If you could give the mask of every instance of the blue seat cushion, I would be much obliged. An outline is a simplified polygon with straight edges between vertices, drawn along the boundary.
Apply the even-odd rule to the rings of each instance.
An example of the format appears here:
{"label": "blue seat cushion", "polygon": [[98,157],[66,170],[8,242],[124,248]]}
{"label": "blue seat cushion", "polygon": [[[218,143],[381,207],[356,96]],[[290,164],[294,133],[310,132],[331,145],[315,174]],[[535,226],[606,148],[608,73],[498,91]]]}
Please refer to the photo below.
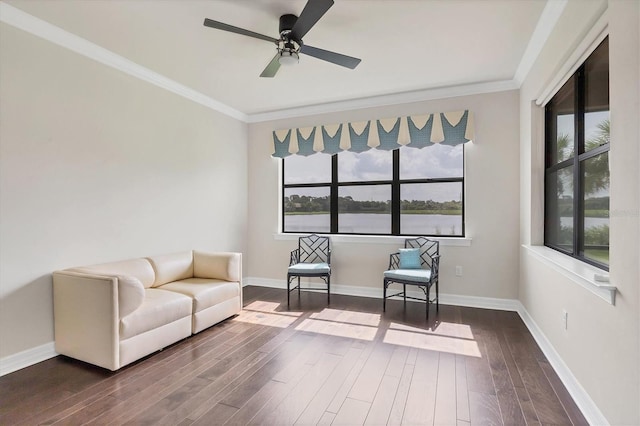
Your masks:
{"label": "blue seat cushion", "polygon": [[423,283],[429,283],[431,276],[431,271],[423,269],[397,269],[393,270],[388,270],[384,272],[384,278],[397,279],[403,281],[413,281]]}
{"label": "blue seat cushion", "polygon": [[298,263],[294,265],[288,267],[288,273],[293,274],[326,274],[330,273],[330,266],[326,263]]}

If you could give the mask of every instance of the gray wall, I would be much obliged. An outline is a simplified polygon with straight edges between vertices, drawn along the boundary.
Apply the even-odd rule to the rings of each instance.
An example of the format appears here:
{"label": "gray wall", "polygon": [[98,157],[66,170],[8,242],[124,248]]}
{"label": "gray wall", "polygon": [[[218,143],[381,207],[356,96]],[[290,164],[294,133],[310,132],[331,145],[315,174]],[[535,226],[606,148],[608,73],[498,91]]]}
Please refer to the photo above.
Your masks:
{"label": "gray wall", "polygon": [[[273,147],[272,130],[290,127],[302,127],[323,124],[468,109],[474,112],[476,140],[465,146],[465,192],[466,233],[472,240],[470,247],[442,246],[441,283],[440,292],[448,294],[492,298],[517,299],[518,263],[518,228],[519,212],[518,159],[519,155],[518,132],[518,91],[507,91],[498,93],[485,94],[311,116],[253,124],[249,127],[249,218],[248,275],[253,279],[285,280],[290,250],[298,243],[294,239],[282,240],[277,236],[279,216],[279,176],[280,160],[270,157]],[[389,254],[401,246],[403,239],[375,237],[357,242],[346,242],[334,237],[332,260],[332,284],[353,287],[353,293],[382,295],[382,273],[388,266]],[[463,266],[463,277],[455,277],[455,265]]]}
{"label": "gray wall", "polygon": [[245,251],[247,217],[247,125],[7,25],[0,25],[0,235],[0,358],[54,341],[53,326],[51,271],[62,268],[192,249]]}
{"label": "gray wall", "polygon": [[[619,289],[615,306],[610,305],[542,261],[525,248],[521,249],[519,298],[531,316],[559,354],[565,363],[611,424],[640,424],[639,360],[640,306],[638,286],[640,281],[639,187],[640,141],[639,123],[640,73],[639,57],[640,51],[640,2],[621,0],[605,1],[570,1],[521,90],[521,241],[525,246],[542,242],[542,223],[543,159],[541,155],[544,143],[543,136],[536,129],[542,117],[532,103],[541,93],[592,27],[600,11],[607,7],[610,59],[611,148],[610,152],[611,188],[610,281]],[[564,330],[561,320],[562,310],[569,312],[568,329]]]}

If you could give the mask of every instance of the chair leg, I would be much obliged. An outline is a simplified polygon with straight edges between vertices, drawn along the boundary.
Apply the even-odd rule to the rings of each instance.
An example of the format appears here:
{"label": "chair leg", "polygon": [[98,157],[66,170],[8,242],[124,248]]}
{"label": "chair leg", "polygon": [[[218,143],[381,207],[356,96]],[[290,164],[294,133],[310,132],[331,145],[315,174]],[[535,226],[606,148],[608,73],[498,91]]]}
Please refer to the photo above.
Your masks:
{"label": "chair leg", "polygon": [[439,311],[439,283],[437,279],[435,284],[436,290],[436,309],[438,313]]}
{"label": "chair leg", "polygon": [[426,320],[428,320],[429,316],[430,295],[430,287],[431,286],[427,285],[426,290]]}
{"label": "chair leg", "polygon": [[383,312],[387,311],[386,310],[386,299],[387,287],[387,283],[386,279],[384,280],[383,281]]}
{"label": "chair leg", "polygon": [[299,277],[298,275],[297,280],[298,296],[300,300],[300,275]]}
{"label": "chair leg", "polygon": [[327,291],[328,293],[327,298],[327,302],[328,306],[330,303],[330,276],[328,276],[327,279]]}
{"label": "chair leg", "polygon": [[403,284],[403,290],[404,306],[405,311],[406,309],[406,284]]}
{"label": "chair leg", "polygon": [[290,277],[288,274],[287,279],[287,305],[289,308],[290,304]]}

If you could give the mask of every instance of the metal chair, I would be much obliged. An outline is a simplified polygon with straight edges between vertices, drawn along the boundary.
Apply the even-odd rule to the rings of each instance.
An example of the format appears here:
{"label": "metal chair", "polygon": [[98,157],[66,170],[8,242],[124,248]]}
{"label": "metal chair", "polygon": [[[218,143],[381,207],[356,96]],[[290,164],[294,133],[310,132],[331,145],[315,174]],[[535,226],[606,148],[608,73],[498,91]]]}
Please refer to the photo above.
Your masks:
{"label": "metal chair", "polygon": [[[300,296],[300,277],[318,277],[322,279],[326,285],[327,297],[327,303],[330,303],[331,250],[329,237],[321,236],[314,234],[299,238],[298,248],[291,252],[287,276],[287,304],[289,307],[290,301],[290,292],[297,288],[299,298]],[[305,288],[304,291],[324,291],[324,289],[316,288]],[[291,283],[294,278],[297,278],[297,285],[291,289]]]}
{"label": "metal chair", "polygon": [[[402,264],[402,260],[407,260],[411,263],[408,256],[416,256],[415,250],[411,252],[405,252],[407,257],[401,258],[401,253],[397,252],[390,255],[390,260],[388,270],[384,272],[383,289],[383,311],[386,311],[386,299],[390,297],[399,296],[403,296],[405,307],[407,298],[426,302],[426,317],[428,320],[429,314],[429,305],[435,302],[437,312],[439,309],[439,290],[438,286],[439,264],[439,242],[422,237],[405,240],[405,249],[416,249],[419,254],[414,264],[408,267]],[[406,289],[407,285],[415,286],[422,290],[425,295],[424,299],[416,297],[407,296]],[[402,292],[387,295],[387,289],[391,283],[402,284],[403,288]],[[430,289],[435,284],[435,297],[432,301],[430,297]]]}

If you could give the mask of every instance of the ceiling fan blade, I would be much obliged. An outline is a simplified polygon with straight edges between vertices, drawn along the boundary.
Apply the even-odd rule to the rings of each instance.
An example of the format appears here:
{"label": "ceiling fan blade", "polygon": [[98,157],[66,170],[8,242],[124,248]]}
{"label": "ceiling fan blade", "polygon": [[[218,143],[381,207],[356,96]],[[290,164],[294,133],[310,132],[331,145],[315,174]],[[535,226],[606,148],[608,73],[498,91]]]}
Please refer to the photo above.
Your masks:
{"label": "ceiling fan blade", "polygon": [[310,56],[342,66],[347,68],[354,69],[361,61],[361,59],[317,48],[307,45],[303,45],[300,50],[300,52]]}
{"label": "ceiling fan blade", "polygon": [[244,29],[220,22],[205,18],[204,23],[205,26],[239,34],[275,43],[278,43],[278,39],[264,35],[251,31]]}
{"label": "ceiling fan blade", "polygon": [[280,55],[278,52],[263,71],[260,76],[261,77],[268,77],[270,78],[275,76],[280,67],[279,59]]}
{"label": "ceiling fan blade", "polygon": [[308,0],[308,1],[293,27],[292,29],[292,33],[295,39],[302,40],[303,37],[334,4],[334,0]]}

